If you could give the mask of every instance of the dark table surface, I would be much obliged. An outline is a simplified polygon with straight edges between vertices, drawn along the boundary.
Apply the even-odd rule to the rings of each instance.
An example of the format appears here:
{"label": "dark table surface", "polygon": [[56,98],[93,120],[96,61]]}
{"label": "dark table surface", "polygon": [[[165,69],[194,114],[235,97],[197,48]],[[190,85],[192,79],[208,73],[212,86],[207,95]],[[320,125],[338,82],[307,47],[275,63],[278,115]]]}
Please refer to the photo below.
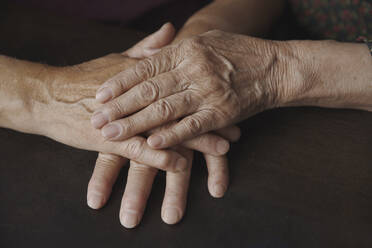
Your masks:
{"label": "dark table surface", "polygon": [[[86,204],[86,187],[94,165],[96,153],[74,149],[42,137],[0,129],[0,247],[122,247],[334,247],[372,247],[372,113],[348,110],[333,110],[314,108],[289,108],[269,111],[253,117],[241,124],[243,136],[240,142],[234,144],[230,153],[231,184],[225,198],[215,200],[208,195],[206,179],[207,175],[203,159],[197,158],[194,163],[186,215],[180,224],[169,226],[161,222],[160,211],[164,188],[164,174],[157,177],[141,226],[131,231],[120,226],[118,214],[126,177],[126,171],[122,172],[106,207],[98,211],[90,210]],[[51,16],[46,14],[4,7],[0,16],[0,54],[57,65],[73,64],[109,53],[125,50],[144,34],[97,23]]]}

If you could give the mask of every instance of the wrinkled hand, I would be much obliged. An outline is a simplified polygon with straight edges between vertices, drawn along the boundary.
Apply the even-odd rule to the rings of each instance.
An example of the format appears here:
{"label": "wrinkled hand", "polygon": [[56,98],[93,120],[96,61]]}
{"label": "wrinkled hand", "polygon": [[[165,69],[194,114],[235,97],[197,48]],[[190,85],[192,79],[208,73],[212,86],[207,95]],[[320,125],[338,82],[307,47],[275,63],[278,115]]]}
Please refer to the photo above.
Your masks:
{"label": "wrinkled hand", "polygon": [[[208,181],[208,187],[212,196],[217,197],[222,197],[228,186],[228,170],[226,157],[220,155],[227,152],[228,144],[222,137],[230,141],[236,141],[240,135],[240,130],[236,127],[230,127],[216,131],[221,137],[211,134],[203,135],[195,139],[185,142],[184,146],[204,152],[204,156],[206,161],[209,174]],[[127,183],[122,201],[120,216],[121,223],[128,228],[136,227],[141,220],[157,169],[151,167],[131,160],[129,169]],[[165,222],[169,224],[173,224],[179,221],[184,214],[186,205],[188,186],[190,176],[193,154],[191,151],[181,147],[178,147],[174,149],[186,158],[188,162],[187,170],[175,173],[167,172],[166,177],[166,187],[162,210],[162,217]],[[100,153],[97,159],[94,171],[88,186],[87,200],[89,206],[95,209],[101,208],[106,202],[110,195],[112,187],[122,167],[128,160],[117,155]],[[174,28],[170,24],[166,24],[157,32],[151,35],[124,53],[124,55],[134,58],[143,58],[159,51],[159,48],[169,43],[174,38]],[[166,125],[161,128],[165,128],[171,125]]]}
{"label": "wrinkled hand", "polygon": [[228,126],[265,109],[272,108],[278,105],[282,96],[281,82],[285,82],[288,78],[289,70],[285,60],[288,49],[284,43],[265,40],[218,31],[211,31],[164,48],[158,53],[137,63],[135,66],[120,73],[106,82],[97,92],[96,98],[105,105],[95,112],[95,116],[100,116],[101,122],[93,126],[100,128],[103,136],[109,140],[122,140],[168,122],[180,119],[178,123],[152,135],[146,140],[150,146],[158,149],[172,146],[206,132]]}
{"label": "wrinkled hand", "polygon": [[[121,54],[112,54],[107,56],[77,65],[73,66],[57,68],[51,67],[46,80],[47,84],[43,85],[44,89],[38,92],[40,101],[33,103],[38,106],[38,119],[40,119],[41,134],[68,145],[82,149],[114,154],[128,158],[133,160],[162,170],[174,171],[182,171],[187,169],[187,162],[185,158],[173,150],[155,150],[150,148],[146,143],[146,139],[141,136],[135,136],[124,141],[118,142],[107,141],[101,136],[99,131],[93,128],[90,122],[90,118],[93,112],[99,107],[94,98],[95,93],[99,86],[109,78],[135,63],[136,59],[131,59]],[[188,148],[215,155],[223,155],[228,151],[229,145],[226,140],[213,134],[206,134],[206,136],[201,136],[184,144]],[[201,146],[205,140],[210,140],[214,140],[213,146]]]}

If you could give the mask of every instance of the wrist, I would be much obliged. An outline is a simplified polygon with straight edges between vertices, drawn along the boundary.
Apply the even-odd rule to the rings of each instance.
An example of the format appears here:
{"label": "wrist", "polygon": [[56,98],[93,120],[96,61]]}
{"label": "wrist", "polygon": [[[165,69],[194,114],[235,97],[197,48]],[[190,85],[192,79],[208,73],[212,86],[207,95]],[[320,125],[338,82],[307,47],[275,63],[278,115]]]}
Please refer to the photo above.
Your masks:
{"label": "wrist", "polygon": [[0,68],[1,72],[0,85],[0,126],[23,132],[39,134],[39,126],[37,122],[39,113],[38,111],[39,105],[45,101],[41,92],[43,85],[47,79],[51,67],[45,65],[18,60],[3,56],[0,56]]}
{"label": "wrist", "polygon": [[287,87],[288,93],[282,106],[299,106],[306,105],[335,108],[352,108],[357,109],[372,110],[372,60],[365,45],[354,43],[345,43],[333,41],[293,41],[289,43],[291,46],[294,56],[290,63],[293,71],[292,76],[293,80],[289,80]]}

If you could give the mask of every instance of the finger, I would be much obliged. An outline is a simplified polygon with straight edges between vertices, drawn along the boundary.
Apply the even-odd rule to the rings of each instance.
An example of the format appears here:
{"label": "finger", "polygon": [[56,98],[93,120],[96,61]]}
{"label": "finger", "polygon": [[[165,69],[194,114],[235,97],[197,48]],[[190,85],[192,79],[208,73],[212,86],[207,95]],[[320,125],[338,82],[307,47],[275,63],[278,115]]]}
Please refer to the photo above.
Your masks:
{"label": "finger", "polygon": [[134,86],[139,83],[155,76],[156,75],[173,70],[179,62],[181,56],[177,56],[177,51],[170,47],[165,47],[158,53],[150,57],[144,59],[140,61],[134,66],[122,72],[111,78],[106,82],[98,89],[96,94],[96,98],[99,102],[104,103],[122,94]]}
{"label": "finger", "polygon": [[148,165],[156,168],[161,170],[174,172],[186,170],[187,166],[187,162],[185,158],[177,152],[170,150],[159,150],[151,149],[148,145],[143,137],[136,136],[121,142],[105,142],[105,145],[101,149],[103,152],[116,154],[138,162],[139,163]]}
{"label": "finger", "polygon": [[123,226],[127,228],[132,228],[138,225],[143,215],[146,206],[147,200],[151,191],[152,186],[157,170],[148,166],[131,161],[130,167],[128,173],[127,181],[124,193],[121,204],[120,213],[120,221]]}
{"label": "finger", "polygon": [[239,127],[235,125],[234,125],[219,129],[215,131],[217,134],[231,142],[236,142],[240,139],[241,133],[241,131]]}
{"label": "finger", "polygon": [[189,165],[187,170],[182,172],[175,173],[167,172],[166,179],[166,184],[165,195],[163,201],[161,215],[164,222],[168,224],[175,224],[181,220],[185,212],[189,182],[191,171],[192,160],[193,156],[192,152],[188,150],[182,149],[183,155],[187,157]]}
{"label": "finger", "polygon": [[169,22],[164,24],[161,28],[152,34],[148,36],[126,51],[122,54],[134,58],[142,58],[151,56],[158,52],[162,47],[167,45],[171,43],[175,36],[176,31],[173,25]]}
{"label": "finger", "polygon": [[[192,139],[186,141],[182,143],[182,146],[190,149],[216,156],[220,156],[226,154],[229,150],[230,146],[228,138],[234,138],[237,136],[229,129],[234,129],[234,125],[230,127],[232,128],[228,128],[226,134],[227,138],[224,138],[211,132],[203,134]],[[158,127],[146,132],[146,135],[150,136],[150,135],[173,126],[178,122],[168,122],[162,126]],[[223,131],[220,131],[225,133],[225,130],[219,129]]]}
{"label": "finger", "polygon": [[101,128],[109,122],[119,119],[119,118],[138,111],[152,103],[160,99],[179,92],[185,89],[185,85],[179,77],[177,71],[172,71],[170,72],[161,74],[135,86],[120,96],[110,101],[97,110],[92,116],[91,123],[95,128]]}
{"label": "finger", "polygon": [[110,154],[99,153],[92,176],[90,180],[88,185],[87,196],[87,202],[88,206],[94,209],[98,209],[104,206],[108,199],[111,193],[112,188],[122,167],[127,161],[127,159],[116,155]]}
{"label": "finger", "polygon": [[210,193],[213,197],[218,198],[222,197],[225,193],[227,189],[229,182],[229,177],[228,162],[226,156],[215,156],[207,154],[204,154],[208,170],[208,188]]}
{"label": "finger", "polygon": [[230,147],[230,146],[229,142],[225,139],[217,135],[211,133],[207,133],[202,135],[201,135],[189,140],[182,143],[182,146],[194,150],[204,153],[216,156],[220,156],[225,154],[229,151]]}
{"label": "finger", "polygon": [[192,105],[191,94],[188,92],[182,92],[159,100],[153,103],[144,109],[126,118],[111,122],[103,127],[101,131],[104,138],[108,140],[123,140],[138,134],[152,129],[163,124],[188,114],[196,110],[197,106]]}
{"label": "finger", "polygon": [[198,136],[215,128],[215,123],[212,121],[214,117],[209,111],[201,111],[184,118],[178,123],[171,127],[156,133],[147,138],[147,142],[149,146],[155,149],[160,149],[176,145],[193,138]]}

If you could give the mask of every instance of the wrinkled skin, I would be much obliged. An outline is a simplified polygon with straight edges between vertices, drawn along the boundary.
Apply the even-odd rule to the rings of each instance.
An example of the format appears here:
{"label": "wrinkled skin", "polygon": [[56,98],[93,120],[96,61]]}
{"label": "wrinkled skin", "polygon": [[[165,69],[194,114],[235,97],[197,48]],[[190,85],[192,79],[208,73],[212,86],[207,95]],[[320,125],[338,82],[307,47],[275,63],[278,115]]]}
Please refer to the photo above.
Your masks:
{"label": "wrinkled skin", "polygon": [[[148,144],[154,148],[165,148],[179,143],[211,130],[215,130],[237,122],[263,110],[277,106],[281,98],[282,90],[279,82],[289,78],[287,65],[285,59],[289,50],[283,43],[269,41],[217,31],[211,31],[164,48],[161,52],[147,59],[141,61],[134,66],[113,77],[100,88],[96,96],[99,101],[106,104],[96,111],[95,115],[101,117],[100,125],[93,125],[97,128],[102,128],[102,133],[108,140],[122,140],[167,122],[181,118],[177,124],[161,131],[149,137]],[[117,132],[106,132],[115,128]]]}
{"label": "wrinkled skin", "polygon": [[[151,191],[152,184],[157,173],[157,169],[142,163],[136,162],[132,160],[129,167],[127,183],[123,197],[120,212],[120,220],[123,226],[128,228],[132,228],[138,225],[141,219],[146,206],[147,199]],[[228,170],[226,157],[221,155],[221,150],[225,154],[226,146],[226,140],[214,134],[206,134],[195,139],[185,142],[184,146],[204,152],[204,156],[206,161],[209,174],[208,181],[208,187],[212,196],[217,197],[222,197],[228,186]],[[180,172],[167,172],[166,177],[166,187],[162,209],[162,217],[165,222],[169,224],[173,224],[179,221],[184,214],[186,205],[188,186],[190,175],[193,155],[191,150],[176,146],[175,150],[187,158],[187,169]],[[100,153],[97,159],[94,171],[88,186],[87,200],[89,206],[95,209],[102,208],[108,199],[115,181],[122,167],[127,163],[127,159],[116,155]],[[135,46],[124,53],[125,56],[130,56],[134,58],[142,58],[159,51],[158,47],[165,45],[174,37],[174,30],[171,25],[167,24],[160,30],[139,43]],[[230,127],[216,131],[218,134],[230,141],[236,141],[240,135],[240,130],[236,127]],[[166,128],[165,126],[157,129]]]}
{"label": "wrinkled skin", "polygon": [[[90,120],[92,113],[100,106],[94,98],[95,93],[102,83],[119,72],[133,65],[141,58],[152,54],[157,51],[156,46],[162,46],[169,43],[173,39],[174,33],[174,28],[168,24],[157,35],[149,37],[135,46],[124,54],[113,54],[77,65],[65,67],[54,67],[15,59],[0,55],[0,126],[28,133],[43,135],[73,147],[100,152],[88,189],[87,200],[90,207],[97,209],[103,206],[109,197],[113,185],[122,166],[131,158],[131,165],[122,204],[120,218],[125,227],[134,227],[139,223],[146,205],[146,201],[151,189],[153,179],[158,169],[168,170],[162,215],[164,221],[170,224],[178,222],[184,214],[192,160],[192,153],[190,149],[202,152],[206,160],[209,173],[208,186],[210,193],[215,197],[222,197],[228,187],[228,177],[227,160],[224,155],[229,149],[229,142],[239,139],[240,131],[237,127],[230,127],[200,136],[168,150],[153,150],[148,146],[144,137],[150,134],[153,130],[120,142],[107,141],[103,138],[98,130],[92,127]],[[179,158],[185,162],[181,169],[176,167]],[[158,131],[167,126],[157,127]],[[167,123],[168,128],[173,123]],[[132,59],[127,56],[136,57]]]}

